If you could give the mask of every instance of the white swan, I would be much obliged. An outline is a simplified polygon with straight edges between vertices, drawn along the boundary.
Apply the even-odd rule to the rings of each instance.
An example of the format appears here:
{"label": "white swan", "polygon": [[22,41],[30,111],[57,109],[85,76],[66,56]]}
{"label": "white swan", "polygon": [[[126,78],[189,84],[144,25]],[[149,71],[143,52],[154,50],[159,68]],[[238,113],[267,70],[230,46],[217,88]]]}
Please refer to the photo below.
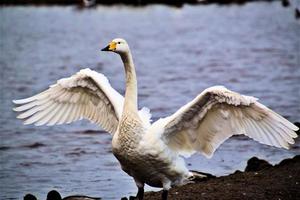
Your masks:
{"label": "white swan", "polygon": [[256,98],[235,93],[221,86],[217,86],[206,89],[193,100],[168,117],[160,119],[151,125],[149,109],[138,111],[137,96],[137,83],[134,65],[128,44],[124,39],[115,39],[102,51],[111,51],[119,54],[124,64],[126,75],[126,87],[125,98],[112,88],[105,76],[89,69],[84,69],[71,77],[59,80],[47,90],[30,98],[12,101],[16,104],[21,104],[13,110],[23,112],[17,117],[25,120],[24,124],[49,125],[68,123],[85,118],[97,123],[108,132],[112,134],[112,143],[113,153],[126,173],[133,177],[138,188],[137,196],[139,200],[143,199],[144,193],[144,184],[163,188],[162,199],[167,199],[168,191],[172,186],[186,184],[193,175],[186,167],[182,155],[190,155],[196,152],[200,152],[207,157],[211,157],[220,144],[233,135],[244,134],[261,143],[287,149],[297,136],[296,132],[299,128],[278,114],[258,102]]}

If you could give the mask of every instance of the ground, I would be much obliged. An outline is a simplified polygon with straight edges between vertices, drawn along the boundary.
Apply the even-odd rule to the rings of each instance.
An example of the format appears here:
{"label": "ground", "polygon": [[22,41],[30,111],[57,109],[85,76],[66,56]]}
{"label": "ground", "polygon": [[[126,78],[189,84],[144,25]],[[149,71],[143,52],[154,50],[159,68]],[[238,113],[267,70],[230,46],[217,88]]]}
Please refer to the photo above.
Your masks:
{"label": "ground", "polygon": [[[238,171],[230,175],[221,177],[214,178],[204,181],[190,184],[179,187],[173,188],[169,191],[169,199],[172,200],[238,200],[242,199],[245,200],[293,200],[300,199],[300,155],[298,155],[293,158],[284,160],[277,165],[273,166],[265,161],[255,158],[251,158],[248,162],[245,172]],[[145,195],[145,200],[161,200],[161,192],[147,192]]]}

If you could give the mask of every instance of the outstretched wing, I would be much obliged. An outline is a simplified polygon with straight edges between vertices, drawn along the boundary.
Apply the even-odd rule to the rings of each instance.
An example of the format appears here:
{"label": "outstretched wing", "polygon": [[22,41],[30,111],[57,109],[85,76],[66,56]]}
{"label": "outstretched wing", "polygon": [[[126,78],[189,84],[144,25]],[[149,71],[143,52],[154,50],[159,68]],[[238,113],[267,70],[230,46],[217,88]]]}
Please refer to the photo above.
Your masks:
{"label": "outstretched wing", "polygon": [[25,120],[23,124],[34,124],[38,126],[43,125],[52,125],[68,123],[86,118],[93,122],[98,124],[107,131],[113,134],[117,130],[118,122],[121,116],[124,100],[123,96],[111,87],[107,79],[104,75],[91,70],[87,68],[80,71],[71,77],[58,80],[56,84],[53,85],[48,89],[43,92],[29,98],[12,101],[16,104],[20,104],[14,110],[18,112],[22,112],[17,118]]}
{"label": "outstretched wing", "polygon": [[205,90],[192,101],[181,108],[175,113],[159,122],[163,128],[161,136],[163,140],[171,149],[184,155],[193,153],[196,151],[203,153],[206,157],[211,157],[216,149],[227,139],[233,135],[243,134],[261,143],[278,147],[288,148],[290,144],[294,144],[294,140],[297,136],[296,132],[299,128],[278,114],[258,102],[256,98],[242,95],[231,91],[222,86],[215,86]]}

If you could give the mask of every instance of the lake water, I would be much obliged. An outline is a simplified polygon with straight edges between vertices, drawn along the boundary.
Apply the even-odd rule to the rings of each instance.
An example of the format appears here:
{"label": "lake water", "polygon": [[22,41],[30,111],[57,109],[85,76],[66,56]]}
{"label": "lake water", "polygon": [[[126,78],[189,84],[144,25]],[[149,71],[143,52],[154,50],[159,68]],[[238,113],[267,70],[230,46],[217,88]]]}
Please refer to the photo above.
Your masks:
{"label": "lake water", "polygon": [[[106,7],[100,6],[94,9],[79,10],[74,7],[0,7],[1,22],[0,57],[1,74],[0,157],[1,170],[0,179],[1,184],[0,199],[21,199],[25,193],[32,193],[45,200],[47,192],[52,189],[57,189],[63,196],[77,193],[103,197],[103,199],[119,199],[123,196],[133,195],[137,192],[133,180],[123,172],[111,152],[111,137],[108,133],[88,131],[100,129],[86,121],[77,122],[71,125],[52,127],[23,126],[21,121],[15,119],[16,113],[12,112],[12,99],[25,98],[43,90],[58,79],[69,76],[83,68],[89,67],[106,75],[115,89],[124,94],[124,75],[122,63],[116,54],[99,52],[113,38],[124,37],[131,46],[137,70],[139,85],[139,105],[150,107],[154,120],[171,114],[206,88],[215,85],[223,85],[238,92],[258,97],[260,101],[293,122],[300,121],[300,64],[299,47],[300,23],[295,20],[292,8],[283,8],[279,2],[269,3],[248,3],[243,6],[185,6],[181,9],[163,6],[149,6],[140,8],[120,6]],[[236,170],[243,170],[249,157],[256,156],[265,159],[274,164],[285,158],[299,154],[300,143],[299,138],[290,151],[275,148],[259,144],[245,137],[236,137],[228,140],[218,149],[213,158],[209,160],[200,155],[195,155],[187,160],[189,168],[224,176]]]}

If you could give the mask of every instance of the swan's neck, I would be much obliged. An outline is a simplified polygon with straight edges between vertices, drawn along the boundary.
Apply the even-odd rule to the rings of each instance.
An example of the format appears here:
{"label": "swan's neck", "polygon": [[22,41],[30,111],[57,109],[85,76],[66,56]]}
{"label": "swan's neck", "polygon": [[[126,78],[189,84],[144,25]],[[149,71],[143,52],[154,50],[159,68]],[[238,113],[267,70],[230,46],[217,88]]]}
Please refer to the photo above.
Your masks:
{"label": "swan's neck", "polygon": [[135,69],[131,53],[130,52],[130,51],[120,55],[124,64],[126,76],[126,84],[125,99],[123,111],[137,112],[138,111],[137,96],[137,81]]}

